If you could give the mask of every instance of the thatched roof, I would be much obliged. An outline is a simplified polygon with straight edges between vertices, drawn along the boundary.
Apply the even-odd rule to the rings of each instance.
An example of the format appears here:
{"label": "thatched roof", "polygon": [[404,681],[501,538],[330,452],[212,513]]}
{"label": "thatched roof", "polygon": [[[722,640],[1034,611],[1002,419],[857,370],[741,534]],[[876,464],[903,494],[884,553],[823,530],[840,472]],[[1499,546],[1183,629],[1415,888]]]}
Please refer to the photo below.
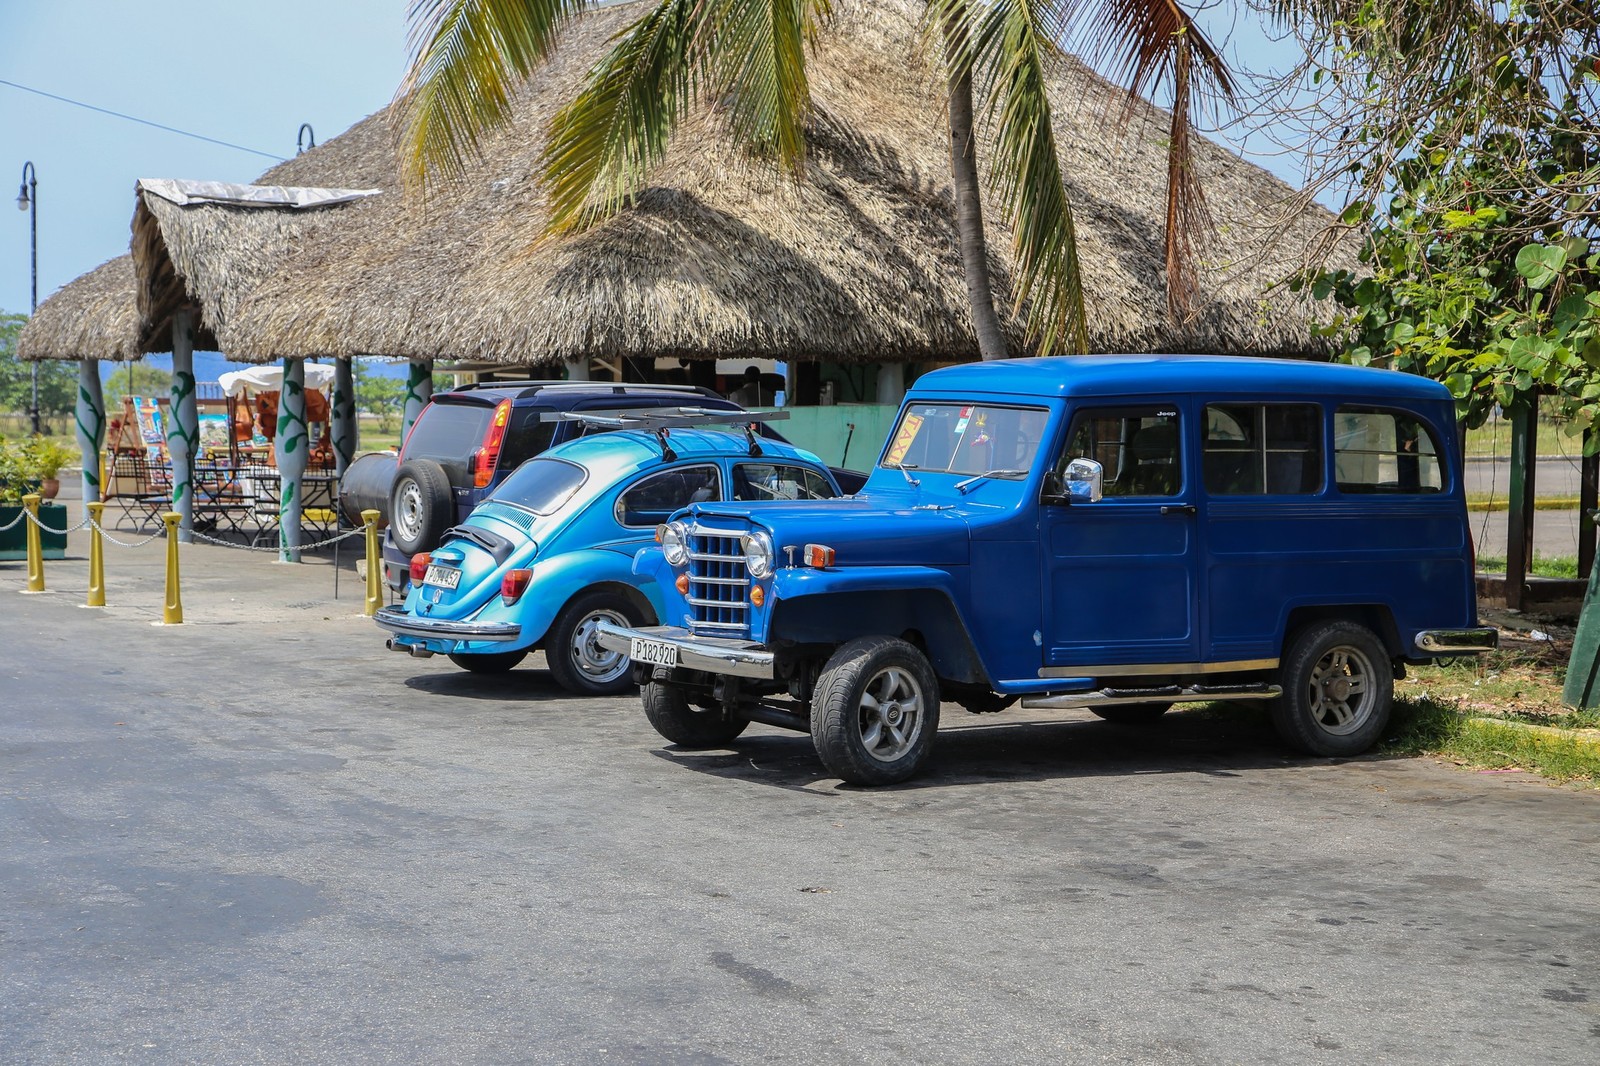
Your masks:
{"label": "thatched roof", "polygon": [[[371,354],[527,363],[586,357],[643,356],[815,358],[843,361],[958,360],[975,356],[953,219],[943,101],[938,78],[918,56],[915,0],[844,0],[810,67],[816,103],[807,181],[797,184],[732,149],[706,118],[683,130],[634,206],[583,234],[541,241],[548,208],[537,176],[546,120],[575,90],[617,30],[639,15],[638,4],[604,8],[584,19],[525,88],[516,118],[460,183],[435,189],[425,206],[399,194],[391,124],[386,111],[262,176],[281,185],[379,187],[388,194],[312,215],[216,206],[177,207],[141,197],[135,221],[144,345],[166,351],[164,319],[182,298],[197,304],[205,338],[236,359]],[[1077,219],[1092,349],[1099,351],[1207,351],[1252,354],[1301,353],[1313,348],[1305,302],[1285,292],[1262,294],[1300,264],[1307,244],[1331,219],[1318,207],[1281,222],[1296,193],[1268,173],[1203,140],[1196,154],[1218,229],[1204,269],[1198,315],[1180,327],[1167,322],[1162,260],[1167,113],[1137,105],[1128,135],[1113,135],[1104,117],[1122,106],[1121,93],[1074,60],[1063,60],[1051,82],[1059,145]],[[1007,233],[993,207],[987,215],[999,297],[1008,300]],[[1015,321],[1012,350],[1024,354]]]}
{"label": "thatched roof", "polygon": [[78,360],[84,358],[111,360],[136,360],[144,353],[139,343],[139,317],[133,297],[135,279],[132,256],[122,255],[75,279],[40,305],[27,323],[19,339],[18,352],[23,359]]}

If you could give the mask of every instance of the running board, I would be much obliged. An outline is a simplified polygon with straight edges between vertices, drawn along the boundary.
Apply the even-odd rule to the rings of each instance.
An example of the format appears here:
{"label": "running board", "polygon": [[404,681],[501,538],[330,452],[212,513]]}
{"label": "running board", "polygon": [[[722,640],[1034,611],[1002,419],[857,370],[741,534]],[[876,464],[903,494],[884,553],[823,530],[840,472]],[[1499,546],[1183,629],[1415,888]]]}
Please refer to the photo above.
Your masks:
{"label": "running board", "polygon": [[1143,688],[1105,688],[1092,692],[1025,698],[1020,705],[1025,709],[1072,709],[1121,704],[1229,701],[1278,698],[1282,693],[1281,686],[1263,682],[1243,685],[1199,684],[1183,687],[1174,685]]}

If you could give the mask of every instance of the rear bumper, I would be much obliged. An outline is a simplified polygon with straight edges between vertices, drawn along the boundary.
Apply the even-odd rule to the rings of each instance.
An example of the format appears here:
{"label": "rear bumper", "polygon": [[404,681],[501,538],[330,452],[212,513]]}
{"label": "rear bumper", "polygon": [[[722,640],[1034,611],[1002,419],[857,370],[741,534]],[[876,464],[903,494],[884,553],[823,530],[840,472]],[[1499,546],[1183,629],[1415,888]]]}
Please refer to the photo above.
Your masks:
{"label": "rear bumper", "polygon": [[429,639],[475,642],[508,642],[517,640],[521,635],[522,626],[514,623],[436,620],[412,615],[400,608],[384,606],[375,613],[374,620],[379,627],[401,636]]}
{"label": "rear bumper", "polygon": [[1443,655],[1477,653],[1493,650],[1498,647],[1498,632],[1489,626],[1457,629],[1437,629],[1420,631],[1414,639],[1415,646],[1426,653]]}
{"label": "rear bumper", "polygon": [[719,675],[727,675],[758,679],[774,679],[776,655],[756,642],[693,635],[683,628],[666,626],[627,628],[600,621],[596,627],[596,641],[608,650],[630,656],[633,638],[671,645],[678,651],[678,667]]}

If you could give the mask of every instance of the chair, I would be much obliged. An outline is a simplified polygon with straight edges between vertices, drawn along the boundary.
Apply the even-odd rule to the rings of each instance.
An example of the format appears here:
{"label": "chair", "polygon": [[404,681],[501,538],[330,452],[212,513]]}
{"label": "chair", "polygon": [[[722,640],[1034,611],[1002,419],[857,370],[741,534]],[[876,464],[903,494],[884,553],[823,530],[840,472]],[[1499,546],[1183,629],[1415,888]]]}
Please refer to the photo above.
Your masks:
{"label": "chair", "polygon": [[161,465],[153,466],[143,452],[112,453],[102,488],[102,503],[120,508],[124,519],[134,521],[142,532],[162,511],[170,507],[172,486],[170,471]]}

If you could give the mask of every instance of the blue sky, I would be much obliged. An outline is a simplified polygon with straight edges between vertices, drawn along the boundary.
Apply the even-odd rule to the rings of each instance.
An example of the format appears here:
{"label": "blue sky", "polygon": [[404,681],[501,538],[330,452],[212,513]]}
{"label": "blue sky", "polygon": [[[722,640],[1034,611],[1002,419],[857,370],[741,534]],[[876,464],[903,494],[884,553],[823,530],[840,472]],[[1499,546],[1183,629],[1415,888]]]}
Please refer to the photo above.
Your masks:
{"label": "blue sky", "polygon": [[[40,301],[76,277],[127,250],[135,180],[146,176],[247,182],[295,150],[298,127],[310,122],[320,143],[387,104],[405,70],[406,0],[276,0],[271,4],[220,3],[164,8],[122,0],[12,0],[0,16],[0,79],[237,145],[265,155],[203,142],[96,113],[0,84],[0,311],[27,312],[29,304],[28,215],[13,205],[25,160],[34,162],[38,178],[38,280]],[[1235,64],[1259,69],[1287,59],[1267,41],[1250,14],[1236,14],[1237,0],[1224,0],[1201,18]],[[1293,159],[1254,157],[1289,182],[1300,184]]]}

